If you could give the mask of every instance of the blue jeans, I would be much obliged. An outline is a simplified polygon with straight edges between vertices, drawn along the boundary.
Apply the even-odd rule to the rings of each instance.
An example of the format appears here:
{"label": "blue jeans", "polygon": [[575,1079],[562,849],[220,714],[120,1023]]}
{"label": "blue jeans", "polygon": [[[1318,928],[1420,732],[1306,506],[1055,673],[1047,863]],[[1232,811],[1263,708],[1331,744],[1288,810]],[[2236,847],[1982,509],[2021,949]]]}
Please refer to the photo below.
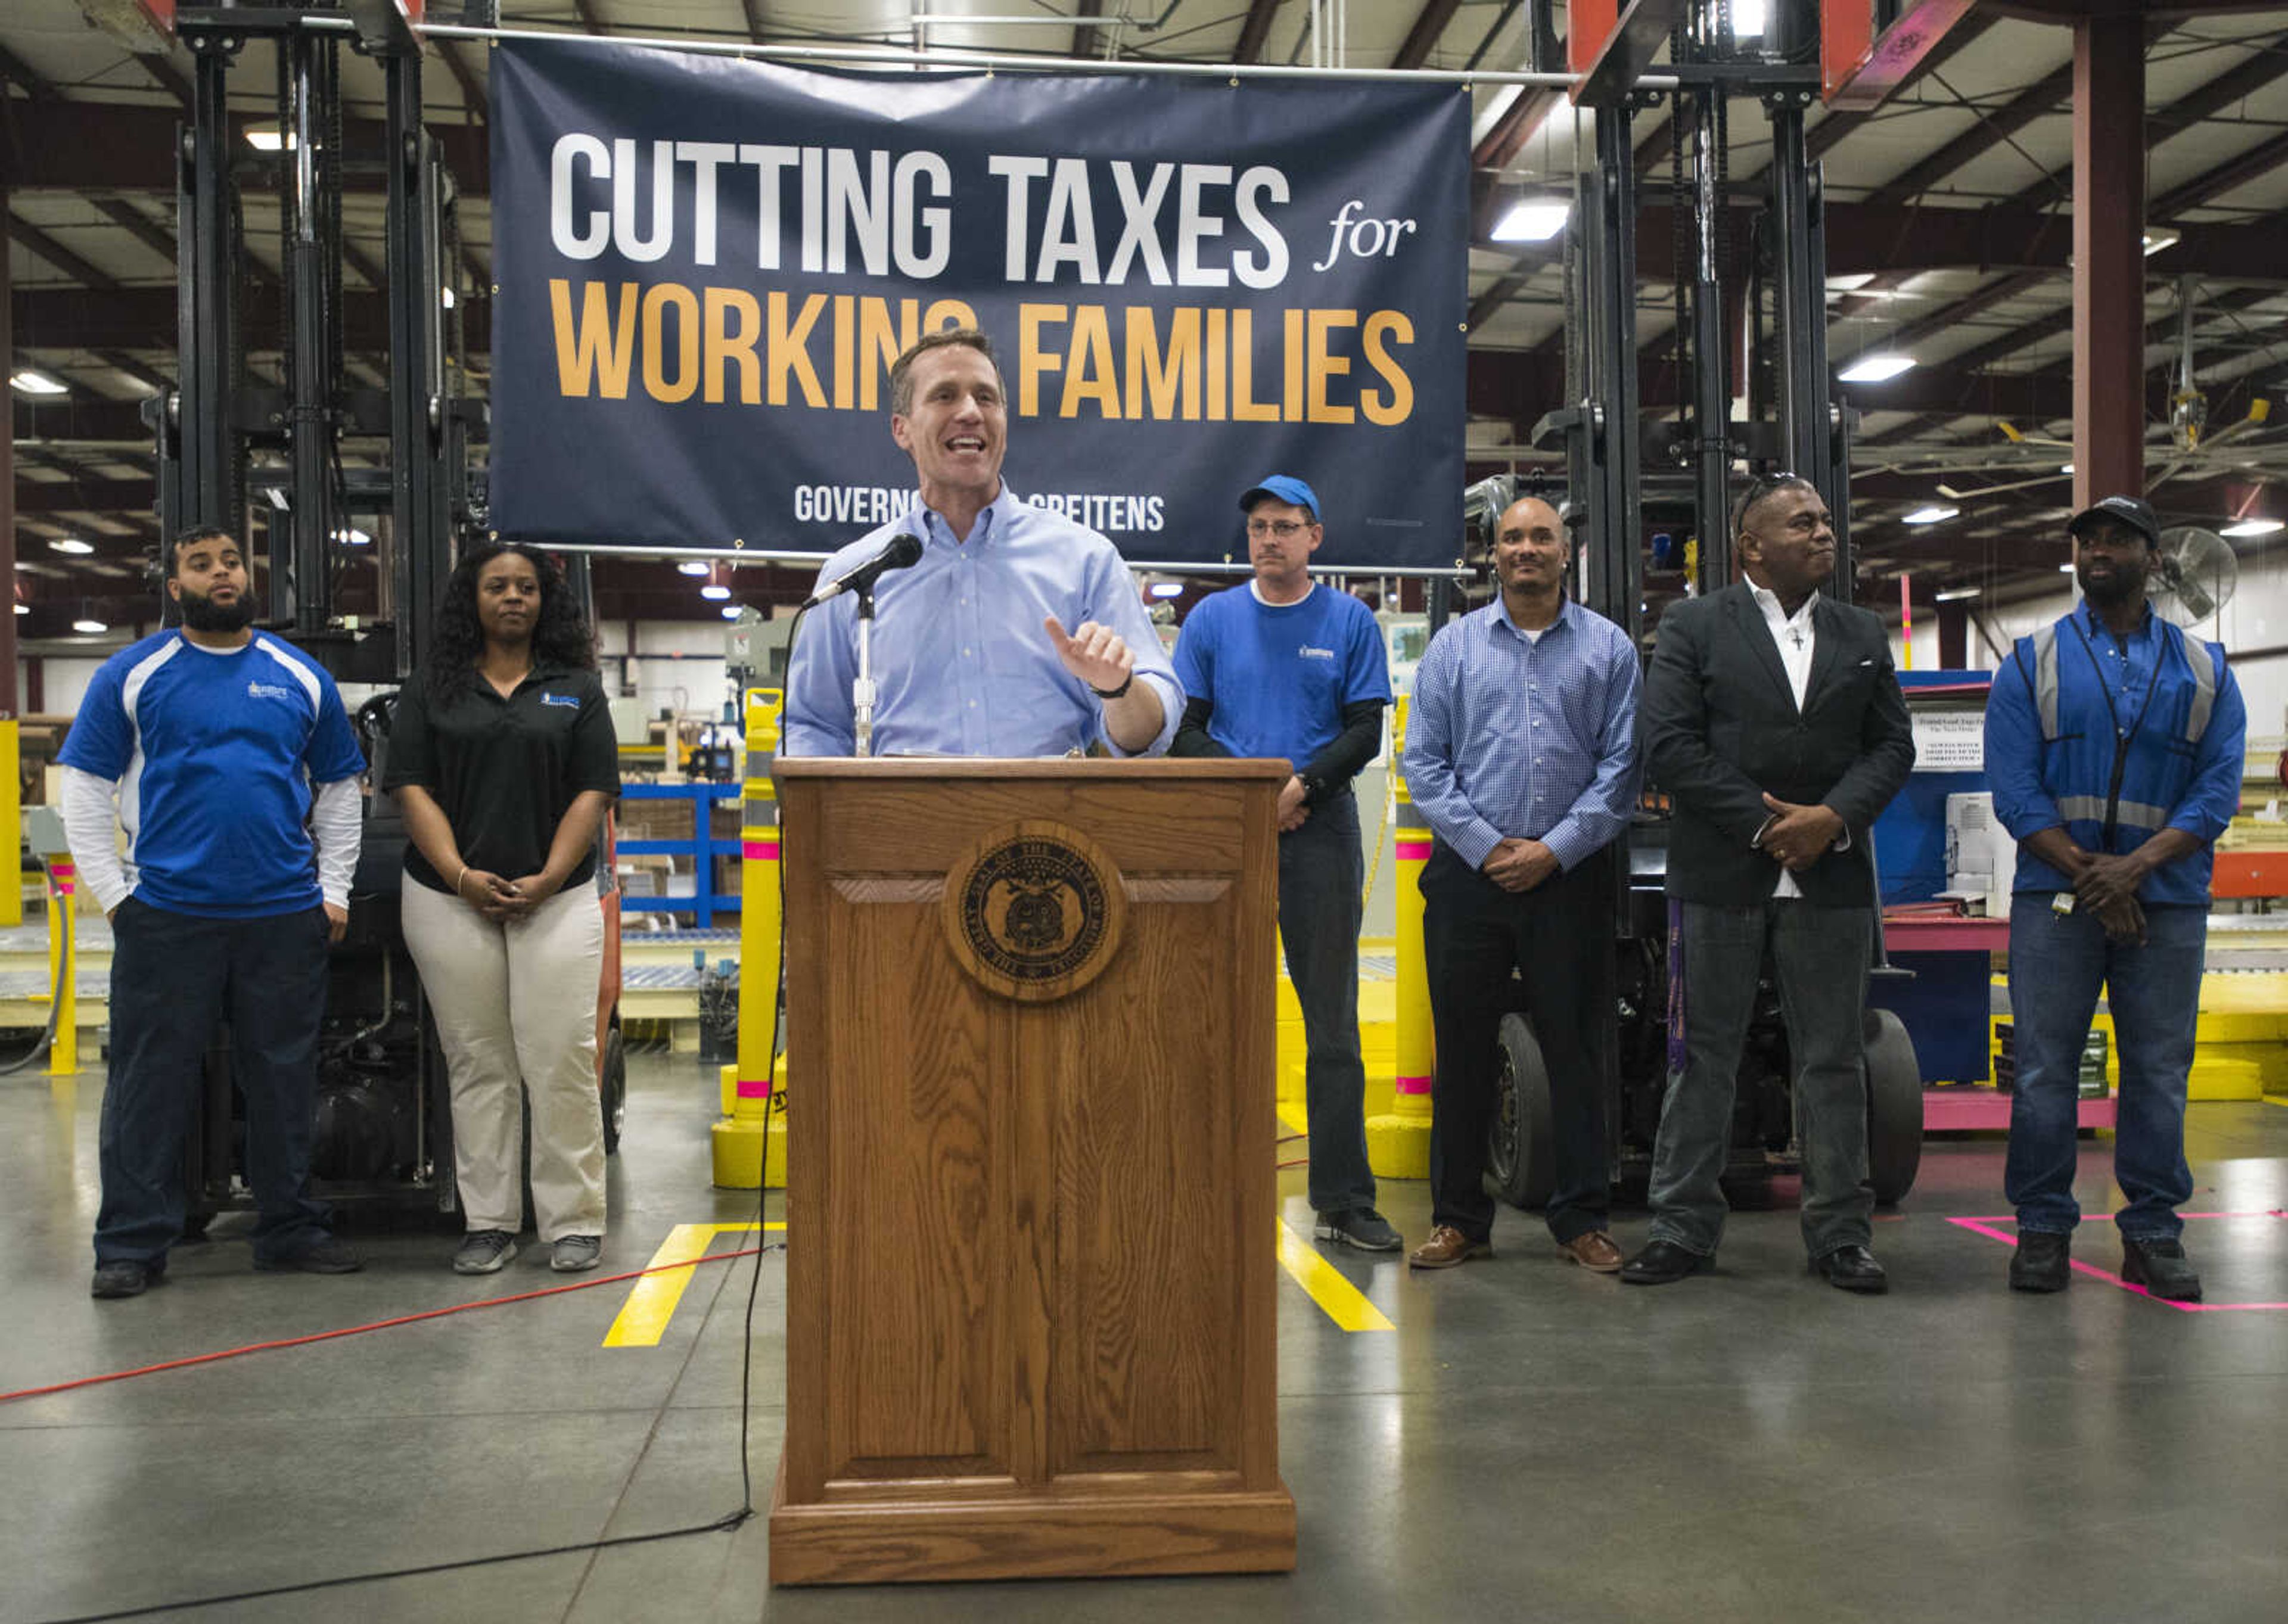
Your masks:
{"label": "blue jeans", "polygon": [[308,1195],[317,1039],[325,1006],[330,926],[321,907],[282,915],[242,919],[209,918],[160,909],[131,894],[114,913],[109,1010],[112,1051],[99,1127],[101,1201],[94,1239],[98,1264],[131,1259],[160,1266],[181,1232],[185,1216],[184,1151],[203,1081],[203,1059],[220,1018],[231,1022],[234,1079],[246,1103],[246,1175],[258,1205],[252,1251],[266,1263],[295,1255],[326,1237],[327,1207]]}
{"label": "blue jeans", "polygon": [[1670,1242],[1698,1256],[1715,1253],[1728,1208],[1719,1184],[1729,1157],[1738,1069],[1767,947],[1773,960],[1793,1070],[1792,1102],[1801,1169],[1801,1231],[1812,1257],[1871,1241],[1873,1199],[1867,1169],[1867,1111],[1863,1023],[1872,926],[1870,909],[1819,907],[1801,899],[1776,899],[1745,907],[1686,902],[1681,905],[1686,1043],[1686,1066],[1669,1079],[1656,1138],[1648,1199],[1654,1213],[1648,1239]]}
{"label": "blue jeans", "polygon": [[2017,1210],[2021,1232],[2070,1233],[2081,1216],[2072,1188],[2077,1172],[2077,1067],[2101,986],[2108,998],[2119,1064],[2114,1174],[2128,1202],[2115,1216],[2122,1235],[2134,1240],[2173,1240],[2183,1227],[2176,1211],[2194,1188],[2183,1150],[2183,1122],[2205,958],[2206,908],[2190,906],[2149,906],[2144,945],[2110,943],[2091,911],[2056,915],[2049,891],[2016,894],[2012,907],[2009,975],[2016,1073],[2006,1170],[2006,1196]]}
{"label": "blue jeans", "polygon": [[1347,790],[1313,807],[1302,827],[1279,836],[1279,922],[1288,970],[1303,1015],[1307,1048],[1306,1087],[1309,1153],[1308,1189],[1312,1208],[1325,1214],[1371,1209],[1377,1198],[1363,1127],[1364,1078],[1358,1020],[1358,939],[1362,919],[1363,867],[1355,798]]}

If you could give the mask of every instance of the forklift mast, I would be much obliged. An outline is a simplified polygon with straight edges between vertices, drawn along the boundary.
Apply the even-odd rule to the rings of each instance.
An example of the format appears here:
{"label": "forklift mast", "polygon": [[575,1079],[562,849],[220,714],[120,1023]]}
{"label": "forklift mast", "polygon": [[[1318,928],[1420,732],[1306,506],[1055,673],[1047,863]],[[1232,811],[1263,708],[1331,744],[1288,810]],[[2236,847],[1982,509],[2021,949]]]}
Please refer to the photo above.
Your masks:
{"label": "forklift mast", "polygon": [[[263,569],[261,622],[307,651],[341,681],[399,682],[417,665],[458,528],[477,522],[465,468],[481,412],[463,397],[458,307],[447,307],[459,256],[454,183],[421,119],[422,44],[393,5],[336,7],[299,0],[281,6],[181,6],[173,25],[195,61],[192,120],[177,127],[179,387],[146,408],[158,448],[163,535],[210,526],[240,537]],[[277,344],[282,358],[274,380],[250,364],[249,306],[269,306],[268,273],[248,253],[244,208],[249,196],[274,198],[278,213]],[[352,268],[378,288],[388,314],[385,388],[367,388],[345,362],[345,270]],[[230,122],[226,96],[249,43],[258,38],[274,48],[276,151],[257,153]],[[380,147],[354,148],[343,113],[340,55],[345,49],[376,60],[385,79],[385,115]],[[342,203],[348,178],[380,176],[385,196],[386,244],[378,265],[345,240]],[[368,465],[345,467],[346,444]]]}

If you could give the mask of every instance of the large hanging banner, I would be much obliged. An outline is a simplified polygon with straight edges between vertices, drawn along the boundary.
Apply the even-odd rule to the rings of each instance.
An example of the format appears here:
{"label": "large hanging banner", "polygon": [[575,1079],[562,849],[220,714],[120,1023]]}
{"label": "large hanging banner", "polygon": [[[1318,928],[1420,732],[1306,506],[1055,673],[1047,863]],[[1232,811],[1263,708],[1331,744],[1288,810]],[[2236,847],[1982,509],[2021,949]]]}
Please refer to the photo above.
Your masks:
{"label": "large hanging banner", "polygon": [[492,53],[495,272],[491,489],[494,527],[527,539],[827,554],[904,511],[916,478],[888,433],[888,368],[920,333],[973,322],[994,339],[1011,407],[1006,485],[1106,534],[1132,563],[1213,564],[1246,557],[1236,495],[1272,471],[1301,475],[1325,503],[1324,565],[1402,570],[1451,567],[1461,529],[1469,96],[1458,86],[1059,75],[828,74],[595,42],[505,43]]}

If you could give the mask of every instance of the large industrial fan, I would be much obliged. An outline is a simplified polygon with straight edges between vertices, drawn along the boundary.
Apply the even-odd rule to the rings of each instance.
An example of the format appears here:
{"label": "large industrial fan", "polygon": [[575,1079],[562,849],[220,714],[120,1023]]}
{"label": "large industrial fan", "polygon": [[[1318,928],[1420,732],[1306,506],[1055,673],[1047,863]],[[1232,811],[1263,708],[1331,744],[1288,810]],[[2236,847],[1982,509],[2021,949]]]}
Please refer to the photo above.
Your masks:
{"label": "large industrial fan", "polygon": [[2230,600],[2237,583],[2237,559],[2229,543],[2213,530],[2183,525],[2164,531],[2160,540],[2160,577],[2154,587],[2153,600],[2159,613],[2181,626],[2195,627],[2212,618]]}

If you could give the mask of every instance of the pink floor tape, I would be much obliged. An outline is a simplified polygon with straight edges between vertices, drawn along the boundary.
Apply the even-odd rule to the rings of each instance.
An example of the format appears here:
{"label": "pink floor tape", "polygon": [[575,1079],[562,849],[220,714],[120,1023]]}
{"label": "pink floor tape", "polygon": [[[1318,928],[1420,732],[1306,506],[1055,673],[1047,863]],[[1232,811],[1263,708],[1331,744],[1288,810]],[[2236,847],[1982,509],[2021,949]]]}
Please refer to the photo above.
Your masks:
{"label": "pink floor tape", "polygon": [[[2238,1311],[2288,1311],[2288,1302],[2260,1303],[2183,1303],[2152,1297],[2147,1287],[2131,1284],[2115,1273],[2078,1260],[2070,1260],[2070,1268],[2131,1294],[2161,1303],[2164,1306],[2187,1312]],[[1950,1216],[1946,1222],[2012,1247],[2016,1246],[2015,1235],[1995,1226],[2016,1224],[2015,1215],[1984,1216]],[[2288,1220],[2288,1209],[2269,1209],[2241,1212],[2189,1212],[2178,1215],[2185,1220]]]}

